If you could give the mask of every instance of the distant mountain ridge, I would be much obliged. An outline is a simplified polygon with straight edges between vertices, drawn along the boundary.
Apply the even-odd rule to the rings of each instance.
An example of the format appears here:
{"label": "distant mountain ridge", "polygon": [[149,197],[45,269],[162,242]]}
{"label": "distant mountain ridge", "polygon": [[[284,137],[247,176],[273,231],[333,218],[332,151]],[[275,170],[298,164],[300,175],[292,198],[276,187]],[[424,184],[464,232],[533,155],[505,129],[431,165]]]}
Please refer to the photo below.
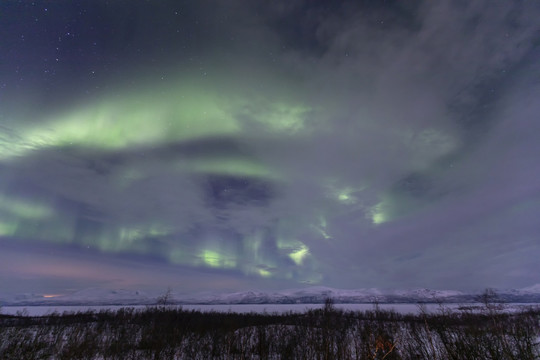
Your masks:
{"label": "distant mountain ridge", "polygon": [[[78,291],[71,294],[50,296],[38,294],[26,294],[10,297],[0,295],[0,305],[31,306],[52,305],[151,305],[160,303],[173,304],[209,304],[303,304],[324,303],[326,299],[330,298],[336,303],[435,303],[470,303],[479,301],[481,293],[468,293],[451,290],[436,290],[423,288],[408,290],[383,290],[375,288],[348,290],[317,286],[312,287],[271,292],[257,291],[248,291],[220,294],[183,295],[171,292],[165,297],[165,293],[149,293],[144,291],[120,289],[112,290],[97,288],[91,288]],[[540,284],[525,288],[505,290],[495,290],[496,296],[496,301],[519,303],[540,303]]]}

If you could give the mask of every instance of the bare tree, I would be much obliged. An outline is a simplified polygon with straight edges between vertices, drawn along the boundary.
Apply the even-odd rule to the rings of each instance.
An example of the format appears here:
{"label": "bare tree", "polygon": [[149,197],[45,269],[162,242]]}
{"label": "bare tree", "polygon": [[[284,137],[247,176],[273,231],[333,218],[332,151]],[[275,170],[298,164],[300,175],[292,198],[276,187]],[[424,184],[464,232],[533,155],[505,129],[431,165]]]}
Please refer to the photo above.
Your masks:
{"label": "bare tree", "polygon": [[163,305],[163,306],[172,304],[171,303],[172,297],[171,292],[172,294],[172,290],[170,286],[169,286],[164,294],[160,295],[157,299],[156,303],[158,304],[156,305]]}

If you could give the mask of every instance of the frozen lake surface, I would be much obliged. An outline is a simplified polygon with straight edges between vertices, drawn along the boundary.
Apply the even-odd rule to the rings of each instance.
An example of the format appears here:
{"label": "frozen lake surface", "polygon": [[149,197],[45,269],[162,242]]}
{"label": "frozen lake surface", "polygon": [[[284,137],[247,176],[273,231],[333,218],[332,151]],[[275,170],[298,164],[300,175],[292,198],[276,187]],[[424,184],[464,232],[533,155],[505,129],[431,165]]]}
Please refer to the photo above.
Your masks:
{"label": "frozen lake surface", "polygon": [[[194,310],[206,312],[214,311],[223,312],[247,313],[251,312],[264,313],[304,312],[310,309],[324,308],[324,304],[243,304],[221,305],[195,305],[171,305],[170,308],[180,307],[185,310]],[[40,316],[50,314],[54,312],[60,313],[67,312],[72,312],[110,310],[117,310],[123,308],[132,308],[144,310],[147,306],[143,305],[126,306],[120,305],[104,305],[100,306],[5,306],[0,309],[0,313],[13,315],[20,313],[31,316]],[[399,303],[401,304],[378,304],[380,310],[392,310],[402,314],[412,313],[417,314],[420,310],[418,304]],[[335,308],[351,311],[359,311],[374,310],[376,305],[370,304],[334,304]],[[540,306],[540,304],[504,304],[507,311],[514,311],[533,306]],[[461,307],[474,306],[481,308],[482,304],[455,304],[444,304],[444,308],[459,311]],[[425,304],[425,308],[428,312],[435,313],[440,311],[442,307],[438,304]]]}

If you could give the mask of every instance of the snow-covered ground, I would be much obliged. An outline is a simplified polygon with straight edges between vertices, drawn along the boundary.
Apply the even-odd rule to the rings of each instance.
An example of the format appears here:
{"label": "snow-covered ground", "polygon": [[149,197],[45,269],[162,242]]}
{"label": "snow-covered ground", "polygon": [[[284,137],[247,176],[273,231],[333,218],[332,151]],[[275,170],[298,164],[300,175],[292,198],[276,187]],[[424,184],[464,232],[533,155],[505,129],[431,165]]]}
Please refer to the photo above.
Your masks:
{"label": "snow-covered ground", "polygon": [[[0,294],[0,307],[15,309],[23,307],[32,308],[59,309],[66,306],[78,306],[84,308],[104,306],[111,309],[115,306],[150,306],[161,303],[182,305],[186,308],[194,308],[204,310],[247,312],[252,311],[261,312],[265,310],[269,312],[300,311],[320,306],[311,304],[321,304],[330,298],[340,307],[344,306],[353,310],[365,310],[373,308],[373,303],[388,304],[383,306],[401,312],[417,312],[417,303],[431,303],[428,308],[439,309],[438,303],[442,303],[449,307],[457,307],[461,304],[469,304],[478,301],[482,293],[466,293],[450,290],[415,289],[403,290],[384,290],[372,288],[356,289],[339,289],[317,286],[298,289],[291,289],[272,292],[262,291],[248,291],[229,293],[214,293],[182,294],[171,290],[160,293],[136,290],[89,288],[66,294]],[[518,289],[496,290],[491,301],[506,303],[521,303],[536,304],[540,303],[540,285],[537,284],[526,288]]]}
{"label": "snow-covered ground", "polygon": [[[221,312],[250,313],[248,312],[266,313],[304,312],[310,309],[315,309],[322,308],[324,304],[213,304],[211,305],[205,304],[199,305],[182,305],[181,308],[185,310],[194,310],[206,312],[214,311]],[[93,306],[90,305],[86,306],[5,306],[0,309],[0,314],[5,314],[14,315],[18,313],[33,316],[40,316],[50,314],[54,312],[60,313],[67,312],[77,312],[90,310],[94,311],[107,310],[117,310],[126,306],[118,305],[111,305]],[[380,310],[393,310],[399,313],[405,314],[410,313],[419,313],[420,309],[418,304],[408,303],[403,303],[399,304],[378,304]],[[359,311],[374,310],[375,308],[373,304],[335,304],[335,308],[351,311]],[[540,306],[540,304],[519,304],[505,304],[506,311],[514,311],[532,306]],[[462,306],[474,306],[481,307],[483,304],[444,304],[444,308],[455,311],[459,311]],[[434,313],[439,312],[442,308],[437,304],[425,304],[425,310]],[[144,310],[146,305],[127,306],[128,307]],[[174,308],[178,306],[170,306]]]}

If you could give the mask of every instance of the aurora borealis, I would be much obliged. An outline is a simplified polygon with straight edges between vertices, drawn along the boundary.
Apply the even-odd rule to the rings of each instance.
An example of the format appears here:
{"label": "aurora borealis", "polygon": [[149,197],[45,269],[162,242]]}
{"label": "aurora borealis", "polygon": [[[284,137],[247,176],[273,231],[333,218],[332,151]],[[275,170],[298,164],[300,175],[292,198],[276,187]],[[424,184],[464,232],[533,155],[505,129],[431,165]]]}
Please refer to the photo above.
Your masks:
{"label": "aurora borealis", "polygon": [[540,22],[540,3],[532,1],[508,2],[474,1],[246,1],[97,1],[7,1],[0,3],[0,277],[2,292],[61,294],[90,287],[175,290],[186,292],[292,288],[318,284],[340,288],[402,288],[421,287],[457,289],[514,288],[540,283],[540,120]]}

